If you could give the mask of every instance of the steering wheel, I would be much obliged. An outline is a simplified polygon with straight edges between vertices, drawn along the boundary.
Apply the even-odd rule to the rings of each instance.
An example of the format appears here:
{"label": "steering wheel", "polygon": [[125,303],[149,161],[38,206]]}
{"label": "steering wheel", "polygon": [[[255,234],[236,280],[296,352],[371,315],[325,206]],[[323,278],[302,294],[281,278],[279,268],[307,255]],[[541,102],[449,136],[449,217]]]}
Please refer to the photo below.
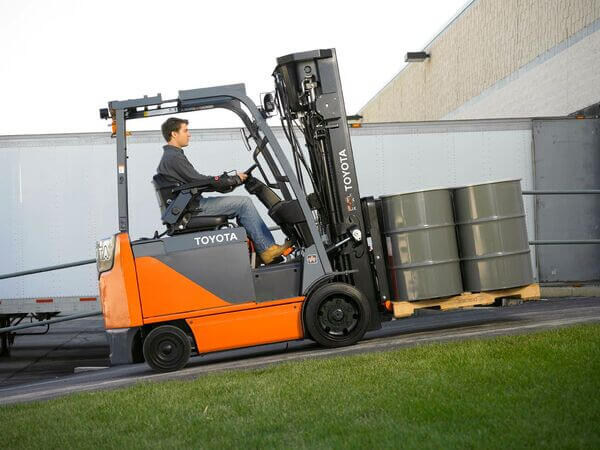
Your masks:
{"label": "steering wheel", "polygon": [[256,164],[254,164],[248,168],[244,173],[248,175],[248,177],[251,177],[252,175],[252,171],[258,167],[258,165]]}

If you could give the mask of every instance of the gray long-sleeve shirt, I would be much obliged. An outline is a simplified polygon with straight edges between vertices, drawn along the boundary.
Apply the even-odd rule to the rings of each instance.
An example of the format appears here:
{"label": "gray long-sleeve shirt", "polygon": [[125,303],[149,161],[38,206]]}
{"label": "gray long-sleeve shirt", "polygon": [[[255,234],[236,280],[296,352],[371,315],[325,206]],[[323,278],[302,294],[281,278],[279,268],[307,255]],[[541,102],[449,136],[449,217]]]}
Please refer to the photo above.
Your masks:
{"label": "gray long-sleeve shirt", "polygon": [[162,175],[175,182],[184,184],[193,183],[206,183],[210,185],[213,190],[224,192],[232,189],[242,183],[238,176],[229,176],[225,175],[217,176],[210,176],[199,173],[189,161],[181,148],[169,145],[165,145],[163,155],[157,168],[157,173]]}
{"label": "gray long-sleeve shirt", "polygon": [[194,168],[185,155],[182,149],[169,145],[165,145],[163,148],[164,152],[156,171],[167,178],[182,184],[203,182],[209,182],[213,177],[201,174]]}

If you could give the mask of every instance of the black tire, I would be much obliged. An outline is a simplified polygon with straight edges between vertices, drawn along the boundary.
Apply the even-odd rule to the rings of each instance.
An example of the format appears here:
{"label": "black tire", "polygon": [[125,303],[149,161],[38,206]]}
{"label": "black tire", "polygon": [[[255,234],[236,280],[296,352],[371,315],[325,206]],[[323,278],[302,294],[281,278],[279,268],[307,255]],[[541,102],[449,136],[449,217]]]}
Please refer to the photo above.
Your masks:
{"label": "black tire", "polygon": [[323,346],[331,348],[347,346],[354,344],[364,336],[371,318],[371,310],[367,299],[359,290],[348,284],[335,282],[322,286],[310,295],[304,305],[304,324],[310,338]]}
{"label": "black tire", "polygon": [[143,354],[146,361],[152,369],[162,372],[176,371],[184,367],[187,363],[189,359],[191,351],[191,346],[187,334],[178,327],[171,325],[163,325],[155,328],[145,337],[143,344]]}

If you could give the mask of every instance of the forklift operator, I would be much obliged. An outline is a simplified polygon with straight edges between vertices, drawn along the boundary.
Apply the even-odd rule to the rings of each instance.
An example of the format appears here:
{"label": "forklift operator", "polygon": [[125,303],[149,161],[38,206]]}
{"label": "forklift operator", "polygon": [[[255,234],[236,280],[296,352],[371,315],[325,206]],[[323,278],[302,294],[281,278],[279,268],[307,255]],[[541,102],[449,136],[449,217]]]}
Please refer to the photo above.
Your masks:
{"label": "forklift operator", "polygon": [[[162,133],[167,143],[163,148],[164,152],[157,169],[158,173],[175,182],[186,184],[210,181],[213,186],[218,190],[237,187],[245,182],[248,174],[239,171],[235,176],[222,175],[218,177],[207,176],[198,172],[189,161],[183,151],[183,147],[188,146],[190,137],[187,120],[171,117],[164,122],[161,127]],[[291,246],[290,242],[286,240],[283,245],[276,245],[273,236],[257,211],[251,199],[247,196],[236,196],[202,197],[199,193],[196,198],[198,209],[206,216],[223,215],[232,215],[236,217],[239,225],[243,226],[254,243],[256,250],[265,264],[269,264],[284,253]]]}

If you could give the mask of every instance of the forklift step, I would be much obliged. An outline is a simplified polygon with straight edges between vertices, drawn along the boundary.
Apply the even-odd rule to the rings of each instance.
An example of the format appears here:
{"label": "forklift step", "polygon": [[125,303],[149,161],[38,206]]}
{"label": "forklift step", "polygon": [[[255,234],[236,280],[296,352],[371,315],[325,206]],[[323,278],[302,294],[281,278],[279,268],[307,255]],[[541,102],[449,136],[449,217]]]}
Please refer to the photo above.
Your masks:
{"label": "forklift step", "polygon": [[464,292],[459,295],[444,298],[440,298],[416,301],[411,302],[407,301],[396,301],[392,302],[394,315],[395,318],[402,318],[412,316],[416,310],[423,308],[431,308],[441,310],[447,310],[497,304],[503,306],[507,306],[520,303],[517,301],[506,301],[506,299],[525,301],[540,299],[540,289],[539,284],[535,283],[522,287],[514,288],[483,292],[476,293]]}

